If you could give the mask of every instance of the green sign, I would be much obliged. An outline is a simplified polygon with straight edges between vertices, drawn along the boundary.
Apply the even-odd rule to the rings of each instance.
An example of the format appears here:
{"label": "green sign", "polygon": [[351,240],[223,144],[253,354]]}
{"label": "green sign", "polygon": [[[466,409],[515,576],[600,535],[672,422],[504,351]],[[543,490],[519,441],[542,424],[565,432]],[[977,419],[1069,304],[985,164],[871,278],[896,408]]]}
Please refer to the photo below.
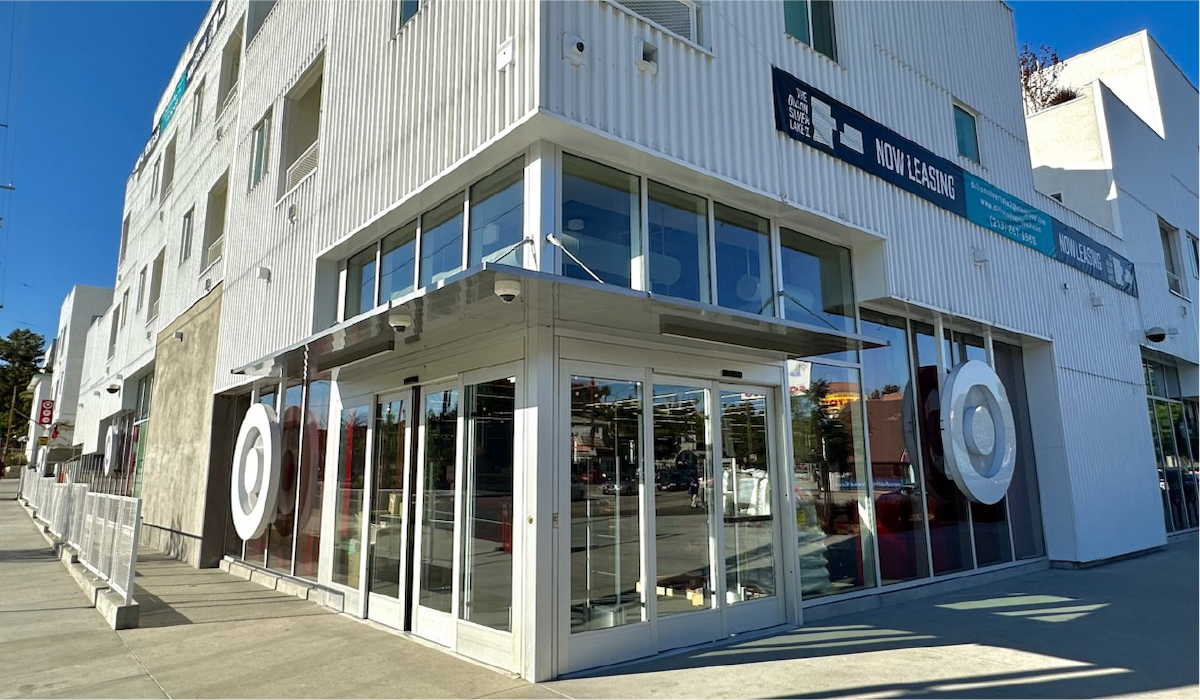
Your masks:
{"label": "green sign", "polygon": [[1055,256],[1055,244],[1052,221],[1050,216],[968,172],[964,172],[966,218],[972,222],[1049,256]]}

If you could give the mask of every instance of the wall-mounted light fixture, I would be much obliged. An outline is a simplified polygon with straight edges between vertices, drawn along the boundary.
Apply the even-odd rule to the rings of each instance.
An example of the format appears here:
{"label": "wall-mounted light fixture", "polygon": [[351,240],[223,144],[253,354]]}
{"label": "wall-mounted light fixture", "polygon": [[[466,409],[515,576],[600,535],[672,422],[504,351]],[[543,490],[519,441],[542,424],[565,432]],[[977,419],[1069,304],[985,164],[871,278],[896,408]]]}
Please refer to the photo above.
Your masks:
{"label": "wall-mounted light fixture", "polygon": [[184,339],[184,335],[182,331],[175,331],[173,334],[173,338],[178,341],[182,341]]}
{"label": "wall-mounted light fixture", "polygon": [[1090,294],[1090,298],[1091,304],[1093,308],[1099,308],[1104,306],[1104,299],[1097,294],[1093,292]]}
{"label": "wall-mounted light fixture", "polygon": [[271,270],[264,266],[259,266],[256,268],[255,275],[256,279],[262,280],[270,283],[271,277]]}
{"label": "wall-mounted light fixture", "polygon": [[986,251],[980,248],[974,248],[972,251],[973,259],[973,263],[978,266],[981,266],[989,262],[989,257]]}

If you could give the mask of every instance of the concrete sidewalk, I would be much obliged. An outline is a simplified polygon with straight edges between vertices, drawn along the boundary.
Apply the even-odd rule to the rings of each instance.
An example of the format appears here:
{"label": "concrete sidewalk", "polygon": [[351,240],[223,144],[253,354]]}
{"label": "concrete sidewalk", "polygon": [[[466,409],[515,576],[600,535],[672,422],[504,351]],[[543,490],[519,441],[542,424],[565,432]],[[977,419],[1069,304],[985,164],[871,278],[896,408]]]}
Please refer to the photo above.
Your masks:
{"label": "concrete sidewalk", "polygon": [[1178,539],[1164,551],[1088,570],[1051,570],[820,623],[766,637],[673,655],[534,686],[391,632],[215,570],[197,570],[159,555],[142,552],[135,595],[141,604],[141,628],[116,632],[108,628],[51,552],[29,518],[14,500],[15,480],[0,480],[0,697],[494,697],[498,698],[743,697],[1198,697],[1197,537]]}

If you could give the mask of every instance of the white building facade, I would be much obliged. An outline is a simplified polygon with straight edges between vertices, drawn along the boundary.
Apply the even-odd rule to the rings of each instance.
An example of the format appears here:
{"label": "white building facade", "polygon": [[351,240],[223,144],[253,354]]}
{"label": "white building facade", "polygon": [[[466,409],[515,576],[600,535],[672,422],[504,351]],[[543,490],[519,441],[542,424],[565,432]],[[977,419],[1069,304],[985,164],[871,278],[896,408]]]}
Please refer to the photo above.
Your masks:
{"label": "white building facade", "polygon": [[[967,576],[1012,575],[1058,562],[1087,563],[1156,547],[1167,541],[1141,362],[1146,324],[1142,263],[1131,243],[1036,189],[1016,70],[1012,13],[1004,3],[678,2],[218,2],[183,58],[131,185],[114,308],[91,330],[80,417],[85,451],[96,452],[110,424],[125,432],[151,541],[201,566],[226,558],[286,578],[327,604],[413,633],[534,680],[879,604],[886,596]],[[948,373],[972,359],[992,367],[1011,406],[1012,479],[1000,501],[985,504],[960,487],[947,464],[940,407]],[[279,486],[266,495],[239,477],[249,449],[279,452]],[[235,445],[239,426],[253,403],[271,406],[279,437]],[[246,540],[234,528],[232,509],[273,506]],[[149,270],[146,302],[137,288],[141,268]]]}
{"label": "white building facade", "polygon": [[1165,526],[1169,532],[1197,528],[1195,454],[1197,450],[1197,324],[1194,307],[1200,273],[1197,239],[1200,183],[1197,171],[1197,90],[1145,30],[1065,61],[1058,82],[1077,91],[1076,99],[1035,114],[1028,121],[1036,187],[1104,227],[1125,244],[1126,255],[1138,266],[1139,321],[1147,332],[1137,339],[1142,349],[1149,417],[1161,487]]}

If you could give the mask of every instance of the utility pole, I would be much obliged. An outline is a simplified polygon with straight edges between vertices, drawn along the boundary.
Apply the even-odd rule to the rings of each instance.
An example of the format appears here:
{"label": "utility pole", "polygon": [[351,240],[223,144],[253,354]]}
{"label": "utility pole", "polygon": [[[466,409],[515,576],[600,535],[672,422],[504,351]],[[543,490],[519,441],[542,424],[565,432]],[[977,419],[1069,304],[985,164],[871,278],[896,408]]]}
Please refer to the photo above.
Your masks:
{"label": "utility pole", "polygon": [[10,405],[10,409],[8,414],[7,429],[4,438],[4,449],[3,454],[0,459],[7,459],[8,454],[9,442],[11,434],[12,423],[18,387],[14,384],[12,397]]}

